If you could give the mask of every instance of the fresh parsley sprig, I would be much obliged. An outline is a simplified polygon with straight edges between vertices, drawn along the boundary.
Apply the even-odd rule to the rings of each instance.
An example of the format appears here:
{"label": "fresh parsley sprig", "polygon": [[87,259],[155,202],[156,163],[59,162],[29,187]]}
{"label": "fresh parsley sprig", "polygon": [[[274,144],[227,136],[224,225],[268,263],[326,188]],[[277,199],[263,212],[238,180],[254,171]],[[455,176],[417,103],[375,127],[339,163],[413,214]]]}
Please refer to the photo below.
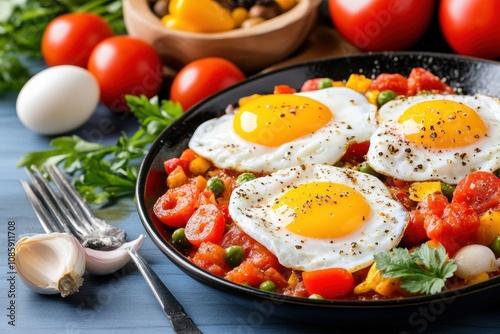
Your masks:
{"label": "fresh parsley sprig", "polygon": [[18,163],[18,167],[28,167],[34,165],[41,167],[46,163],[56,164],[63,168],[67,174],[71,175],[76,188],[89,203],[103,205],[125,196],[131,196],[134,192],[140,163],[147,152],[150,144],[156,139],[160,132],[183,114],[183,109],[179,104],[169,100],[163,100],[160,105],[156,100],[150,100],[144,96],[137,97],[129,95],[126,98],[131,111],[138,119],[140,126],[136,133],[129,137],[123,134],[114,145],[105,145],[87,141],[75,135],[58,137],[53,139],[50,144],[54,148],[46,151],[31,152],[22,157]]}
{"label": "fresh parsley sprig", "polygon": [[374,255],[376,268],[382,270],[381,277],[394,278],[401,278],[401,287],[412,293],[425,294],[432,294],[440,292],[446,287],[446,280],[451,277],[457,268],[453,259],[449,259],[445,249],[441,244],[438,248],[430,247],[425,243],[411,252],[407,249],[403,248],[396,248],[391,251],[383,252]]}

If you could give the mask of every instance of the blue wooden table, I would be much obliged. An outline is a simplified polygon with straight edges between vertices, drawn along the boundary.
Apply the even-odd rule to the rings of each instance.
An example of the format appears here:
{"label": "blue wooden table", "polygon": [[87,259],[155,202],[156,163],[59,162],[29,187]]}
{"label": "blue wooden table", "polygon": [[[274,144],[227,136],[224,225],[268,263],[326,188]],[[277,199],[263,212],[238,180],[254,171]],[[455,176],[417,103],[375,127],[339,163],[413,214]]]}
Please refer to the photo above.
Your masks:
{"label": "blue wooden table", "polygon": [[[57,295],[48,296],[37,294],[27,288],[11,268],[12,260],[9,255],[15,241],[26,234],[43,232],[23,192],[19,179],[26,178],[24,170],[17,168],[16,164],[23,155],[29,152],[49,149],[50,137],[37,135],[24,127],[17,118],[15,108],[16,94],[7,94],[0,98],[0,210],[1,214],[0,235],[0,333],[169,333],[173,332],[159,305],[140,274],[131,263],[115,275],[101,276],[85,275],[85,282],[79,293],[64,299]],[[182,273],[155,246],[150,239],[146,239],[140,252],[164,281],[204,333],[344,333],[363,333],[354,327],[348,330],[336,327],[335,323],[317,327],[301,323],[301,318],[294,322],[275,317],[271,312],[260,312],[254,309],[247,309],[229,302],[217,293]],[[499,306],[481,310],[471,309],[465,316],[447,321],[440,320],[439,311],[423,313],[402,328],[387,328],[371,329],[370,333],[500,333],[500,304]],[[89,140],[109,143],[114,141],[122,130],[131,133],[137,129],[137,122],[131,117],[122,119],[110,113],[103,107],[99,107],[92,119],[73,133]],[[139,219],[133,199],[126,199],[111,207],[99,211],[98,215],[127,231],[130,239],[146,233]],[[113,121],[113,128],[100,126],[103,117]],[[387,313],[386,322],[391,323],[391,315]],[[44,64],[35,64],[34,68],[42,68]],[[359,324],[364,324],[363,319],[359,319]]]}

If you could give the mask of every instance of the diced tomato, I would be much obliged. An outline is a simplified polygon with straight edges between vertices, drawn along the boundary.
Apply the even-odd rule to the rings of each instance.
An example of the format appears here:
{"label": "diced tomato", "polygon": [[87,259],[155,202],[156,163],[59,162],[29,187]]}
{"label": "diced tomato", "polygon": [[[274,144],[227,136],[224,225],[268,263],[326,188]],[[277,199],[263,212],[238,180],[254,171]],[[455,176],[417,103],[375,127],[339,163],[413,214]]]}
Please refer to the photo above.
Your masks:
{"label": "diced tomato", "polygon": [[200,246],[195,253],[192,258],[192,262],[198,266],[209,271],[214,274],[223,277],[231,268],[227,264],[225,260],[225,250],[220,246],[216,244],[209,242],[203,242]]}
{"label": "diced tomato", "polygon": [[293,88],[287,85],[275,85],[273,93],[276,94],[292,94],[296,92],[296,89]]}
{"label": "diced tomato", "polygon": [[211,242],[216,243],[220,242],[225,230],[225,221],[223,213],[218,209],[216,205],[210,203],[199,206],[198,208],[189,219],[185,227],[185,235],[190,243],[198,247],[204,242]]}
{"label": "diced tomato", "polygon": [[445,208],[449,203],[447,197],[440,193],[434,193],[424,197],[424,199],[418,204],[418,209],[422,214],[427,215],[432,214],[441,217],[443,216]]}
{"label": "diced tomato", "polygon": [[407,246],[412,247],[419,245],[423,242],[428,239],[427,232],[424,226],[424,222],[425,216],[418,210],[410,211],[409,220],[403,236],[403,241]]}
{"label": "diced tomato", "polygon": [[360,162],[364,160],[366,154],[367,154],[370,144],[369,140],[365,142],[359,143],[351,143],[344,154],[342,160],[346,161],[350,161],[352,160]]}
{"label": "diced tomato", "polygon": [[233,282],[241,284],[248,284],[253,287],[259,287],[260,284],[266,280],[266,276],[263,271],[250,261],[244,260],[239,266],[230,271],[226,274],[225,278]]}
{"label": "diced tomato", "polygon": [[176,227],[181,227],[185,226],[188,220],[195,211],[197,206],[197,201],[199,194],[199,192],[195,184],[190,183],[186,183],[181,186],[169,190],[157,200],[153,207],[153,211],[157,218],[163,223],[169,226]]}
{"label": "diced tomato", "polygon": [[186,175],[188,175],[189,171],[189,161],[183,159],[177,158],[171,158],[171,159],[164,161],[164,168],[167,175],[171,173],[179,166],[181,167]]}
{"label": "diced tomato", "polygon": [[449,256],[453,256],[460,248],[469,244],[472,237],[480,225],[480,220],[478,214],[468,205],[464,203],[451,203],[446,206],[443,212],[442,218],[435,215],[426,217],[424,224],[427,234],[430,238],[439,242],[445,247]]}
{"label": "diced tomato", "polygon": [[243,247],[247,256],[247,260],[251,261],[258,267],[262,269],[266,269],[271,267],[275,268],[279,268],[281,267],[278,260],[275,255],[270,252],[269,250],[249,236],[238,227],[236,225],[232,225],[228,232],[226,232],[220,246],[225,248],[233,245],[237,245]]}
{"label": "diced tomato", "polygon": [[408,86],[407,95],[411,96],[415,95],[420,92],[429,91],[435,94],[439,93],[446,94],[455,94],[454,90],[449,86],[440,80],[441,79],[430,72],[422,68],[418,67],[417,68],[413,68],[408,78]]}
{"label": "diced tomato", "polygon": [[353,275],[347,270],[343,268],[329,268],[325,269],[312,271],[306,271],[302,273],[303,282],[309,294],[318,294],[327,299],[337,298],[351,293],[354,289],[355,283]]}
{"label": "diced tomato", "polygon": [[217,204],[214,193],[212,191],[208,190],[204,190],[199,194],[197,206],[199,206],[209,204]]}
{"label": "diced tomato", "polygon": [[186,160],[184,161],[190,162],[196,158],[197,156],[197,155],[192,149],[186,148],[182,153],[180,157],[181,160]]}
{"label": "diced tomato", "polygon": [[495,209],[500,208],[500,179],[493,173],[482,171],[478,171],[468,175],[458,183],[455,189],[452,202],[461,203],[466,203],[479,213],[480,215],[490,209]]}
{"label": "diced tomato", "polygon": [[374,79],[369,87],[369,90],[377,90],[381,92],[386,90],[390,90],[394,91],[398,95],[406,95],[408,88],[407,78],[400,74],[384,73],[380,74]]}
{"label": "diced tomato", "polygon": [[278,289],[282,289],[289,285],[287,281],[279,271],[272,267],[270,267],[264,271],[264,275],[266,276],[266,280],[270,280],[274,282],[278,288]]}

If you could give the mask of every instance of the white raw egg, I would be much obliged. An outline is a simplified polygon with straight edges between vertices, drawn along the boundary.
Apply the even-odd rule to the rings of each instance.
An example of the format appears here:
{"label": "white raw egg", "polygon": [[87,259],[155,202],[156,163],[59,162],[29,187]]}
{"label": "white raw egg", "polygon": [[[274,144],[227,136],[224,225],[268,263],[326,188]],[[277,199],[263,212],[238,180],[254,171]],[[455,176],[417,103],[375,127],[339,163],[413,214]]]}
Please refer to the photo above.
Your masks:
{"label": "white raw egg", "polygon": [[239,171],[263,172],[267,173],[304,163],[320,163],[333,164],[340,160],[350,144],[368,141],[374,129],[374,120],[375,106],[369,103],[364,95],[346,87],[334,87],[315,91],[292,94],[272,94],[262,96],[240,106],[235,114],[229,114],[207,121],[199,126],[190,140],[189,147],[201,156],[210,160],[219,168],[228,168]]}
{"label": "white raw egg", "polygon": [[377,178],[369,174],[328,165],[302,165],[282,170],[244,183],[233,191],[229,205],[229,214],[237,225],[245,232],[272,252],[285,267],[308,271],[335,267],[344,268],[352,272],[368,266],[373,263],[373,255],[379,252],[390,250],[399,243],[407,224],[407,212],[397,200],[393,199],[387,187]]}
{"label": "white raw egg", "polygon": [[84,124],[94,112],[99,102],[100,90],[97,82],[91,73],[80,67],[69,65],[62,65],[48,68],[33,76],[22,88],[17,98],[16,107],[18,117],[25,126],[35,132],[45,135],[54,135],[64,133],[75,129]]}
{"label": "white raw egg", "polygon": [[377,119],[379,126],[371,138],[367,159],[369,163],[376,171],[402,180],[415,181],[440,180],[454,185],[468,174],[480,170],[492,172],[500,168],[500,99],[478,94],[473,96],[461,95],[424,95],[396,99],[387,103],[378,110]]}

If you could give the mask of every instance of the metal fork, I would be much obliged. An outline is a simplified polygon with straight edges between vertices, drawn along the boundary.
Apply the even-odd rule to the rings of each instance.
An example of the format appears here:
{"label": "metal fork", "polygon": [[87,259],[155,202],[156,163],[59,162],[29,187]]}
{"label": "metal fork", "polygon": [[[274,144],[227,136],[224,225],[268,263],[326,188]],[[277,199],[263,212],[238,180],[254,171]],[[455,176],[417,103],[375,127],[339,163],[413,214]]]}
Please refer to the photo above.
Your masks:
{"label": "metal fork", "polygon": [[[52,165],[47,165],[43,166],[55,186],[51,186],[36,166],[26,169],[31,184],[23,180],[20,180],[27,196],[40,222],[46,233],[57,232],[65,232],[73,235],[79,239],[80,243],[86,247],[103,250],[109,250],[117,248],[125,242],[126,234],[123,230],[108,224],[103,220],[95,216],[92,210],[71,183],[65,176],[60,169]],[[175,298],[142,256],[130,247],[127,251],[141,273],[144,277],[167,316],[175,332],[180,334],[202,333],[197,327],[192,320],[185,312],[182,306]]]}

